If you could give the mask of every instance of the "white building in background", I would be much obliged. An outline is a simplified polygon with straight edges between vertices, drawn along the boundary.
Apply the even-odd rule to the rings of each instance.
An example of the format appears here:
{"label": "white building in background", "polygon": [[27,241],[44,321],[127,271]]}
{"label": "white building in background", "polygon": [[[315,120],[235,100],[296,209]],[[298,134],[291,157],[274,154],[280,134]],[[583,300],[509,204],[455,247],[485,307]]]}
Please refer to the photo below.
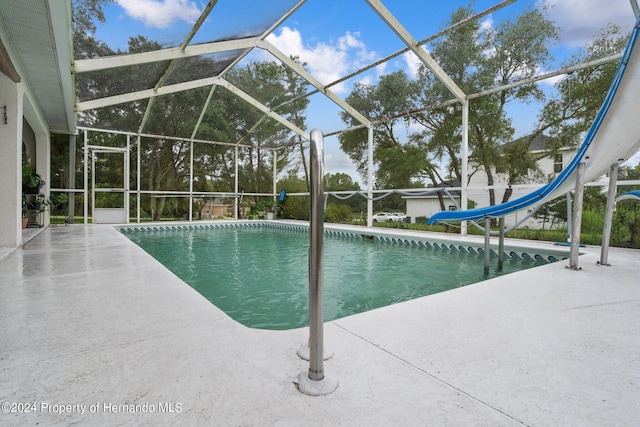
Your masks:
{"label": "white building in background", "polygon": [[415,223],[417,218],[427,218],[437,212],[441,211],[441,198],[446,210],[456,210],[460,203],[460,193],[456,188],[460,188],[460,181],[456,181],[444,182],[438,187],[420,196],[402,196],[406,203],[406,214],[410,219],[410,223]]}
{"label": "white building in background", "polygon": [[[540,171],[537,181],[512,186],[513,193],[508,200],[512,201],[537,189],[551,180],[567,165],[575,153],[575,148],[561,148],[556,155],[542,157],[537,163]],[[442,189],[434,189],[433,193],[421,196],[405,196],[407,214],[414,223],[416,217],[428,217],[441,210],[438,193]],[[474,202],[476,207],[485,207],[490,205],[490,200],[486,173],[482,170],[478,170],[471,175],[467,190],[468,200]],[[495,199],[496,203],[500,203],[503,197],[504,191],[509,187],[506,174],[494,173],[494,179]],[[456,210],[456,204],[460,205],[460,198],[457,189],[445,191],[443,195],[446,210]],[[546,151],[546,143],[548,137],[541,135],[533,139],[530,146],[530,152],[535,155],[544,155]],[[529,214],[532,210],[525,210],[505,216],[505,223],[507,227],[516,223]],[[520,227],[542,228],[543,221],[532,217],[523,223]],[[444,187],[459,187],[450,183],[444,183]],[[544,227],[548,228],[550,224],[546,223]],[[517,140],[512,143],[516,143],[522,140]],[[532,181],[537,179],[531,177]],[[452,197],[448,196],[447,191]]]}

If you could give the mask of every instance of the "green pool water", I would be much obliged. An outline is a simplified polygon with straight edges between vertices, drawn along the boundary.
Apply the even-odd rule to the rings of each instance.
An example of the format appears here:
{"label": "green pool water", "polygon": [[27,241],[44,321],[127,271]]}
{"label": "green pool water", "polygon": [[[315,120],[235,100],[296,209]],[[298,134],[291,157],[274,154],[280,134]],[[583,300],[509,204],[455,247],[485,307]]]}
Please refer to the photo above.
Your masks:
{"label": "green pool water", "polygon": [[[306,232],[260,227],[237,227],[233,228],[195,228],[126,233],[124,234],[232,318],[248,327],[277,330],[308,326],[308,258],[309,236]],[[487,278],[483,272],[483,256],[466,252],[454,252],[409,245],[386,243],[380,241],[325,235],[324,270],[325,322],[380,307],[448,290],[500,275],[536,266],[533,260],[506,260],[502,272],[493,269]]]}

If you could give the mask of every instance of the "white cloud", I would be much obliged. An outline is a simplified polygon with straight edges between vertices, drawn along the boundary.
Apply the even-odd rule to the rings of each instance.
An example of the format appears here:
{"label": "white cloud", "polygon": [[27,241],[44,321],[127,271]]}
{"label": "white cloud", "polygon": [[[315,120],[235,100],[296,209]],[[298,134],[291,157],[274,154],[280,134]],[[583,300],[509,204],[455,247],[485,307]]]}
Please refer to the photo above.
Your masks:
{"label": "white cloud", "polygon": [[189,23],[195,23],[201,13],[199,8],[194,1],[186,0],[115,0],[124,10],[127,15],[134,19],[142,22],[149,27],[162,29],[170,26],[176,21],[183,21]]}
{"label": "white cloud", "polygon": [[375,67],[376,76],[379,77],[386,73],[387,62],[380,64]]}
{"label": "white cloud", "polygon": [[[419,69],[422,64],[420,60],[411,50],[402,54],[402,59],[405,63],[406,67],[405,71],[410,78],[417,78]],[[429,50],[424,46],[420,46],[424,51],[430,54]]]}
{"label": "white cloud", "polygon": [[546,7],[546,14],[560,29],[561,42],[568,47],[577,47],[584,46],[596,36],[610,23],[618,24],[627,32],[635,20],[629,0],[537,0],[537,7],[541,8]]}
{"label": "white cloud", "polygon": [[491,16],[488,16],[480,22],[480,31],[482,32],[487,31],[493,29],[494,25],[494,24],[493,20]]}
{"label": "white cloud", "polygon": [[[279,34],[273,33],[268,36],[267,40],[287,55],[295,54],[299,56],[300,60],[306,63],[310,74],[324,84],[330,83],[354,71],[375,58],[375,52],[368,51],[365,45],[360,39],[360,34],[348,32],[333,43],[318,42],[315,46],[304,45],[300,30],[283,27]],[[346,93],[348,89],[343,82],[331,88],[335,93]]]}
{"label": "white cloud", "polygon": [[402,59],[403,59],[406,65],[406,71],[409,77],[413,78],[417,78],[419,69],[421,64],[421,62],[418,58],[412,51],[408,51],[402,55]]}

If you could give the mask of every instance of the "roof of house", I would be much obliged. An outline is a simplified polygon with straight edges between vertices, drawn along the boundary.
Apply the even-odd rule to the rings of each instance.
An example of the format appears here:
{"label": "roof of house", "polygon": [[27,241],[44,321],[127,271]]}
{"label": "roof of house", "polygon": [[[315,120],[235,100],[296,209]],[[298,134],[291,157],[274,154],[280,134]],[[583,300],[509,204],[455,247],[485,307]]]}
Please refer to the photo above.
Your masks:
{"label": "roof of house", "polygon": [[448,192],[451,196],[456,197],[460,196],[459,190],[445,190],[448,188],[460,188],[461,184],[459,180],[455,179],[448,181],[444,181],[442,182],[432,189],[427,189],[426,191],[412,195],[406,195],[401,197],[404,199],[431,198],[439,197],[438,194]]}
{"label": "roof of house", "polygon": [[[548,136],[541,133],[536,134],[529,134],[505,144],[505,146],[520,144],[524,144],[529,143],[529,152],[544,151],[548,149],[547,145],[553,138]],[[575,150],[575,147],[563,147],[559,150]]]}

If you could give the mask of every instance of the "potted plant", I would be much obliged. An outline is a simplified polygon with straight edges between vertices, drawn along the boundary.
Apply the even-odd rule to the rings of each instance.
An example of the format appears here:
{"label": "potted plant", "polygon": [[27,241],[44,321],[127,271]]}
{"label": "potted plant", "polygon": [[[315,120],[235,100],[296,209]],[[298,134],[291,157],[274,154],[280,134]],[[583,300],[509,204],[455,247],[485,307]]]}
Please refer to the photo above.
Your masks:
{"label": "potted plant", "polygon": [[66,205],[68,201],[68,196],[64,193],[59,193],[57,194],[51,194],[49,201],[49,205],[51,206],[51,214],[56,215],[61,210],[66,209]]}
{"label": "potted plant", "polygon": [[27,198],[27,194],[23,195],[23,200],[26,200],[23,204],[23,212],[25,211],[25,204],[26,206],[26,215],[23,213],[23,214],[28,220],[30,211],[32,213],[31,217],[36,222],[38,226],[41,226],[41,219],[40,215],[46,211],[49,205],[49,202],[46,197],[44,193],[38,193],[35,197]]}
{"label": "potted plant", "polygon": [[40,188],[44,185],[44,181],[42,180],[40,175],[27,165],[22,166],[22,190],[23,194],[37,194]]}
{"label": "potted plant", "polygon": [[26,229],[28,223],[28,219],[27,212],[28,211],[26,199],[26,195],[24,193],[22,196],[22,229]]}
{"label": "potted plant", "polygon": [[265,218],[270,220],[274,219],[275,203],[273,200],[262,200],[256,204],[252,210],[255,210],[258,214],[258,218]]}

